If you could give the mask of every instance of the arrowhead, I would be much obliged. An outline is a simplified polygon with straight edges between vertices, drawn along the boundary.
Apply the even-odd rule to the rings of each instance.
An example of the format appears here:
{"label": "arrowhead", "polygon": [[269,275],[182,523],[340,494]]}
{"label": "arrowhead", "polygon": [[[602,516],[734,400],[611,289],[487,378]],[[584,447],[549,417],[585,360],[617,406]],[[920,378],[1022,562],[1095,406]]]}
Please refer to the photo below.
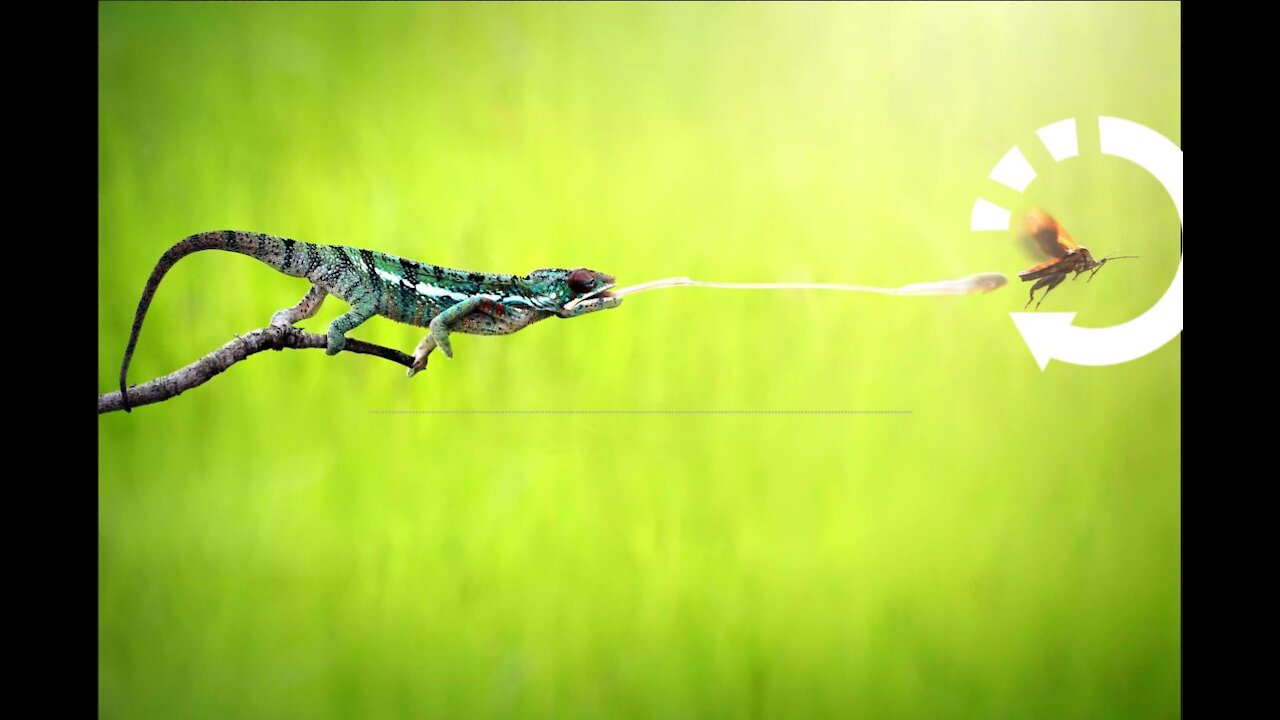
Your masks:
{"label": "arrowhead", "polygon": [[1009,314],[1042,371],[1046,368],[1053,356],[1054,349],[1058,340],[1071,325],[1076,313],[1072,312],[1054,313],[1014,312]]}

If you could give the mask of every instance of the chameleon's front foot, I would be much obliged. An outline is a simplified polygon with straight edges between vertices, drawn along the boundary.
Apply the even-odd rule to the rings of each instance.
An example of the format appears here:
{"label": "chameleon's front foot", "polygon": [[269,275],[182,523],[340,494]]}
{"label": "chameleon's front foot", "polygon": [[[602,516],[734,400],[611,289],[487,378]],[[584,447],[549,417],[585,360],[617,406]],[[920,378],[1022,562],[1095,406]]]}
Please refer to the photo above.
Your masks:
{"label": "chameleon's front foot", "polygon": [[493,305],[493,301],[485,296],[472,296],[453,305],[434,317],[428,325],[435,347],[439,348],[447,358],[452,358],[453,354],[449,337],[451,327],[457,327],[469,314]]}
{"label": "chameleon's front foot", "polygon": [[423,338],[415,349],[413,355],[413,362],[406,373],[406,377],[412,377],[426,367],[429,354],[435,349],[437,345],[435,340],[432,335],[428,335]]}
{"label": "chameleon's front foot", "polygon": [[453,356],[451,345],[447,331],[434,339],[435,345],[443,352],[446,357],[451,359]]}
{"label": "chameleon's front foot", "polygon": [[430,334],[428,337],[432,339],[434,346],[439,348],[447,358],[453,358],[449,330],[441,320],[441,316],[437,316],[430,324]]}
{"label": "chameleon's front foot", "polygon": [[375,308],[367,303],[355,306],[348,312],[335,319],[329,326],[327,330],[327,341],[326,354],[331,356],[337,354],[343,350],[346,344],[346,333],[356,327],[375,314]]}

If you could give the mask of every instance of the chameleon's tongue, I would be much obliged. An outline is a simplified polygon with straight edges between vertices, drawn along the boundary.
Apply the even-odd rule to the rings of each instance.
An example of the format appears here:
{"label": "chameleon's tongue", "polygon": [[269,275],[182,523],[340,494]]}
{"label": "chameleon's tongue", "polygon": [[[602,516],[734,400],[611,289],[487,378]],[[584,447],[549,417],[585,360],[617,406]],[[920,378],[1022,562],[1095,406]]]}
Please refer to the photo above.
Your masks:
{"label": "chameleon's tongue", "polygon": [[668,287],[672,287],[686,285],[693,285],[698,283],[687,277],[671,277],[647,282],[620,289],[609,293],[613,297],[622,297],[631,294]]}
{"label": "chameleon's tongue", "polygon": [[656,280],[624,288],[608,293],[612,297],[620,298],[634,293],[679,286],[690,286],[723,289],[770,290],[795,289],[820,290],[833,290],[896,295],[965,295],[991,292],[1007,284],[1007,280],[1001,273],[982,273],[961,278],[927,283],[917,283],[896,288],[888,288],[843,284],[819,283],[732,283],[699,281],[684,277],[674,277]]}

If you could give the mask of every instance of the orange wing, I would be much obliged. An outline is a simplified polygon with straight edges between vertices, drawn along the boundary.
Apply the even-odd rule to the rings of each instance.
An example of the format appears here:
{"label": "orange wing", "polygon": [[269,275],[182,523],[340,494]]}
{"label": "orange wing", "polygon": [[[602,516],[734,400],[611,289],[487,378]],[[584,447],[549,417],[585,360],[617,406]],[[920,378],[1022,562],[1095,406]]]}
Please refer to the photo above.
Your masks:
{"label": "orange wing", "polygon": [[1023,237],[1026,244],[1033,245],[1044,255],[1055,258],[1061,258],[1079,247],[1062,226],[1055,220],[1040,208],[1032,208],[1025,217],[1023,222],[1025,231]]}

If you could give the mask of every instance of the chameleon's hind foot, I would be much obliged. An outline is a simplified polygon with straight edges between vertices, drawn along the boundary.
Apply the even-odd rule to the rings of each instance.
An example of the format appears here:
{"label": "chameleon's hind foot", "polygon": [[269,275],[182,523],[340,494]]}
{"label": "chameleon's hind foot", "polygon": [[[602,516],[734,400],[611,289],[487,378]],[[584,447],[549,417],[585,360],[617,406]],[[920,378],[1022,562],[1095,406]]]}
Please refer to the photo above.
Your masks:
{"label": "chameleon's hind foot", "polygon": [[311,289],[297,305],[289,308],[285,308],[274,313],[269,324],[270,327],[292,327],[297,322],[314,317],[327,294],[326,290],[314,285]]}
{"label": "chameleon's hind foot", "polygon": [[346,339],[345,335],[338,335],[331,332],[327,336],[327,345],[325,351],[327,355],[332,356],[337,354],[343,350],[346,343]]}
{"label": "chameleon's hind foot", "polygon": [[406,373],[406,377],[412,377],[426,367],[429,355],[436,347],[436,341],[430,334],[423,338],[415,349],[413,355],[413,362]]}

